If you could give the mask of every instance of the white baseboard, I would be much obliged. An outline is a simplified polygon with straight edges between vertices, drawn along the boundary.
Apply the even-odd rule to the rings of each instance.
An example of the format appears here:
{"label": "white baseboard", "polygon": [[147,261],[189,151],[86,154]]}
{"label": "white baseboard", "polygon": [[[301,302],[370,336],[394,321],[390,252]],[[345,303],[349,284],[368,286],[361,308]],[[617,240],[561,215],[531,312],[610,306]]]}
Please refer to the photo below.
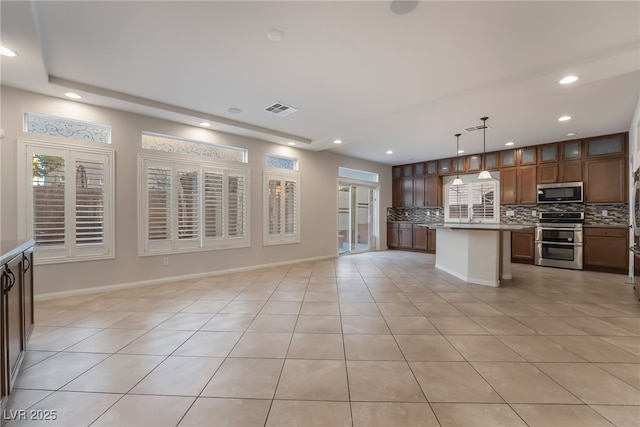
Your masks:
{"label": "white baseboard", "polygon": [[195,279],[249,271],[305,262],[318,261],[328,259],[337,258],[336,254],[309,258],[285,261],[273,263],[248,266],[186,275],[161,278],[141,281],[99,286],[87,288],[55,292],[39,294],[34,296],[34,301],[43,301],[66,297],[90,294],[146,286],[162,284],[177,281]]}

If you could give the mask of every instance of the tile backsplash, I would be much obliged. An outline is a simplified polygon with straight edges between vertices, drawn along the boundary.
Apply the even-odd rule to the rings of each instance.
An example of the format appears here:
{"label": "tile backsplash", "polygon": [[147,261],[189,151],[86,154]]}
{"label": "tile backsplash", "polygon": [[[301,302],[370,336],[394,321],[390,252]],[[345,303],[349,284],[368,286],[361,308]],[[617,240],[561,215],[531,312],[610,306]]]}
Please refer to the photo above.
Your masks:
{"label": "tile backsplash", "polygon": [[[629,204],[617,204],[599,205],[575,203],[565,203],[563,204],[545,204],[521,206],[501,205],[500,212],[501,222],[508,224],[532,224],[538,221],[539,212],[578,212],[583,211],[585,215],[585,225],[610,225],[627,226],[629,222]],[[444,218],[443,208],[387,208],[387,221],[402,221],[426,223],[442,222]],[[507,215],[507,211],[512,211],[514,215]],[[601,215],[606,211],[606,216]]]}

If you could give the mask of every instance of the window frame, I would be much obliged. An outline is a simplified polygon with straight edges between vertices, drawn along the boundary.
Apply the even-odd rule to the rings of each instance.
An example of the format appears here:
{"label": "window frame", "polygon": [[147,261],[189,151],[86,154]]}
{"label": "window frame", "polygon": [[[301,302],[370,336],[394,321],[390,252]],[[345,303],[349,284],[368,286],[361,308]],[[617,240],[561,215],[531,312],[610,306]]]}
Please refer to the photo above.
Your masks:
{"label": "window frame", "polygon": [[[48,137],[44,139],[18,138],[18,145],[17,183],[18,195],[18,237],[22,239],[34,239],[33,232],[34,223],[33,208],[33,155],[42,150],[45,154],[64,157],[65,161],[64,211],[65,215],[65,246],[51,247],[34,246],[34,264],[39,265],[110,259],[115,258],[115,150],[103,143],[97,142],[78,142],[64,138]],[[103,243],[82,245],[77,244],[76,197],[76,185],[67,185],[67,183],[77,183],[76,167],[67,168],[67,164],[74,164],[78,160],[102,162],[104,164],[103,197],[104,217],[102,223]]]}
{"label": "window frame", "polygon": [[[444,201],[443,205],[445,222],[469,223],[500,223],[500,184],[499,180],[494,178],[481,180],[477,179],[476,175],[460,176],[467,181],[457,187],[452,185],[454,177],[447,177],[443,185]],[[489,218],[481,217],[480,218],[473,216],[469,219],[469,211],[473,204],[472,202],[474,189],[483,184],[490,184],[493,188],[494,195],[493,206],[492,204],[494,216]],[[466,215],[452,218],[450,214],[449,194],[453,186],[463,190],[464,196],[468,201]]]}
{"label": "window frame", "polygon": [[[138,216],[138,255],[142,257],[173,254],[250,247],[250,169],[237,163],[232,164],[208,161],[203,158],[196,160],[173,155],[153,155],[141,152],[138,156],[138,190],[137,194]],[[164,167],[170,169],[171,189],[171,218],[170,239],[154,241],[148,238],[148,201],[147,172],[149,164],[153,167]],[[179,192],[177,172],[188,171],[197,172],[198,181],[197,208],[198,225],[197,238],[180,239],[178,226]],[[224,235],[220,238],[208,238],[204,235],[206,231],[205,216],[205,195],[204,178],[206,173],[218,173],[223,175],[222,198],[223,229]],[[229,176],[241,176],[243,180],[244,191],[242,196],[244,208],[241,215],[243,235],[239,237],[229,235]]]}
{"label": "window frame", "polygon": [[[292,171],[277,169],[267,169],[263,171],[263,246],[269,246],[301,243],[301,239],[300,206],[301,208],[300,197],[301,193],[300,188],[300,174]],[[291,181],[295,182],[295,199],[294,203],[295,209],[293,216],[295,232],[289,236],[282,225],[279,235],[273,235],[269,233],[270,225],[272,221],[269,205],[270,200],[269,193],[269,181],[274,179],[284,181]],[[285,207],[287,203],[286,197],[282,197],[280,202],[281,204],[279,221],[281,225],[286,224],[287,220]]]}

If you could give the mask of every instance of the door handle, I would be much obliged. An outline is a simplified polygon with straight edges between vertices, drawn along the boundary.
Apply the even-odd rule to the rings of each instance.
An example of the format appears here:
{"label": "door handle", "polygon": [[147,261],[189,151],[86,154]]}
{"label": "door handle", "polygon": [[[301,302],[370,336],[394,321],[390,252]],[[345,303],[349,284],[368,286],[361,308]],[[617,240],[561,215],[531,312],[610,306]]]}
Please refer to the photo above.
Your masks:
{"label": "door handle", "polygon": [[3,277],[7,277],[9,280],[9,285],[2,290],[5,295],[9,293],[15,284],[15,276],[13,272],[7,266],[6,270],[3,273]]}
{"label": "door handle", "polygon": [[29,258],[29,257],[24,256],[23,258],[26,263],[26,265],[23,270],[24,274],[25,273],[31,268],[31,262]]}

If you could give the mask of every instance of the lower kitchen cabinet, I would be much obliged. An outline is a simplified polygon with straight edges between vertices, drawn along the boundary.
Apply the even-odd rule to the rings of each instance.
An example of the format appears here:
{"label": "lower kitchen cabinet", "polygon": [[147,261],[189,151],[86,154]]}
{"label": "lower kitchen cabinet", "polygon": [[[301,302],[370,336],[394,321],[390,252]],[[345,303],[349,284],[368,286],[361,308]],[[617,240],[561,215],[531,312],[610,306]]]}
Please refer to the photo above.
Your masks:
{"label": "lower kitchen cabinet", "polygon": [[413,224],[407,223],[400,223],[399,226],[399,242],[398,247],[405,249],[413,249]]}
{"label": "lower kitchen cabinet", "polygon": [[393,223],[389,222],[387,225],[387,246],[391,249],[402,249],[420,251],[424,252],[435,253],[436,245],[436,229],[418,226],[417,224],[407,223]]}
{"label": "lower kitchen cabinet", "polygon": [[511,261],[519,263],[532,264],[534,263],[535,240],[534,233],[534,229],[529,229],[525,230],[511,231]]}
{"label": "lower kitchen cabinet", "polygon": [[26,345],[33,327],[33,241],[19,243],[15,242],[0,242],[0,302],[1,312],[0,343],[1,351],[0,358],[1,362],[0,369],[0,386],[3,409],[5,404],[5,400],[10,394],[21,365],[26,349]]}
{"label": "lower kitchen cabinet", "polygon": [[583,259],[584,269],[617,273],[628,273],[628,249],[629,245],[628,238],[628,230],[625,228],[604,228],[586,227],[584,230],[584,241],[583,245],[584,255]]}
{"label": "lower kitchen cabinet", "polygon": [[428,228],[423,227],[413,224],[413,244],[412,248],[414,249],[426,251],[428,250]]}

